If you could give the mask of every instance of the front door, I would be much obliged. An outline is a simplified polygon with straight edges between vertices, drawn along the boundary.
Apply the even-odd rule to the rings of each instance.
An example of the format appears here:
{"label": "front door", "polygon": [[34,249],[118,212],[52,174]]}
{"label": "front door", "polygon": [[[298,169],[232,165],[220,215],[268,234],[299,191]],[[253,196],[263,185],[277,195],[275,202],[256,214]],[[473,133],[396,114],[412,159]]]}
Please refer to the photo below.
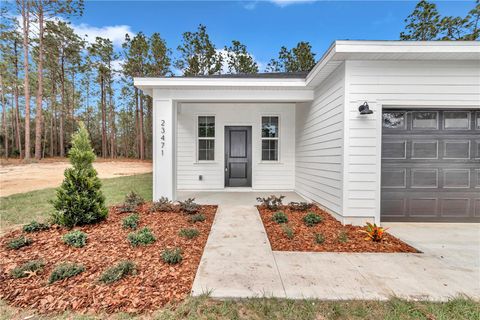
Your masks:
{"label": "front door", "polygon": [[252,157],[251,143],[252,139],[251,136],[252,128],[248,126],[225,126],[225,187],[251,187]]}

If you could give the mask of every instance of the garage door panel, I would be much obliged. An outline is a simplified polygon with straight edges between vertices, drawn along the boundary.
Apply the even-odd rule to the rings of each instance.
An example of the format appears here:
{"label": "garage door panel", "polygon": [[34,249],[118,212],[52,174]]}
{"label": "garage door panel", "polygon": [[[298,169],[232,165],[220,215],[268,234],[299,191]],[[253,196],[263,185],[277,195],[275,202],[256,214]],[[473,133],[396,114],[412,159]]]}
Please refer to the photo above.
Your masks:
{"label": "garage door panel", "polygon": [[475,110],[398,110],[385,111],[383,117],[382,148],[382,175],[381,216],[384,221],[480,221],[480,113]]}

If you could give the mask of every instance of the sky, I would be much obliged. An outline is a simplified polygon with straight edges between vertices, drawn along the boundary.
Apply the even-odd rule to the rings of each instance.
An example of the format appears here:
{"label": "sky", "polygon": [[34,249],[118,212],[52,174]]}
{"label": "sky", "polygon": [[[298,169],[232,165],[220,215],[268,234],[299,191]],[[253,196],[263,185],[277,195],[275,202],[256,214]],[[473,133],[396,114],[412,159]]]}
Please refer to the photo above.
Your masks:
{"label": "sky", "polygon": [[[327,1],[305,0],[221,1],[145,1],[123,0],[111,1],[85,0],[85,8],[83,16],[72,19],[72,25],[79,35],[88,35],[88,39],[94,40],[96,36],[109,37],[119,51],[126,33],[133,34],[141,31],[148,35],[158,31],[171,49],[176,49],[181,42],[182,32],[195,31],[200,23],[206,25],[211,39],[219,50],[234,40],[240,40],[259,63],[261,72],[271,58],[276,58],[281,46],[293,47],[300,41],[309,41],[318,60],[334,40],[397,40],[405,25],[404,20],[412,11],[418,1]],[[475,5],[474,1],[436,1],[437,7],[441,15],[455,15],[465,16]]]}

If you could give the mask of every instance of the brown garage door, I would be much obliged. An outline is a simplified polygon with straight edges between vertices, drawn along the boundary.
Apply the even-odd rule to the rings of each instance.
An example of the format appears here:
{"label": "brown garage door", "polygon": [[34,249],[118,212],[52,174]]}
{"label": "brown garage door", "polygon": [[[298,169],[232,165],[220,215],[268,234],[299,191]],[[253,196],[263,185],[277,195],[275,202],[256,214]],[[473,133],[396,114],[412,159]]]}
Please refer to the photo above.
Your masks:
{"label": "brown garage door", "polygon": [[381,215],[382,221],[450,221],[455,222],[480,221],[480,108],[475,110],[387,110],[383,111]]}

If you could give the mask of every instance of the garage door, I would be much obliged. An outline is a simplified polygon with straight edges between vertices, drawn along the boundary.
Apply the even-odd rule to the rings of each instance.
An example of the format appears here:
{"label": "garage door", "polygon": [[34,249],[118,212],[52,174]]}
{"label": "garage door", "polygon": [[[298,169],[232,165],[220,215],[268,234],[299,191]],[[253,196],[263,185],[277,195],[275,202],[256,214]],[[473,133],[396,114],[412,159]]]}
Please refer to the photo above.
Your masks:
{"label": "garage door", "polygon": [[450,221],[457,222],[480,221],[480,109],[472,110],[384,110],[383,117],[382,143],[381,214],[383,221]]}

